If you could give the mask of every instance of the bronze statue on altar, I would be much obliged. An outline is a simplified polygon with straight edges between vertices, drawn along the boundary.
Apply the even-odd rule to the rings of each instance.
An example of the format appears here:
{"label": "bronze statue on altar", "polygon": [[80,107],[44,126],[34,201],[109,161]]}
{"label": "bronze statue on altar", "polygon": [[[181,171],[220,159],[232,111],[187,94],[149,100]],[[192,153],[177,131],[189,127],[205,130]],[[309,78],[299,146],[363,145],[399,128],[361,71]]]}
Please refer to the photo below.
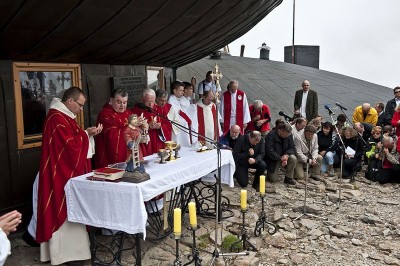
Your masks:
{"label": "bronze statue on altar", "polygon": [[144,161],[140,146],[139,144],[148,142],[149,138],[148,133],[146,134],[148,130],[148,124],[146,120],[143,116],[139,117],[134,114],[129,116],[128,121],[128,125],[124,132],[124,136],[128,151],[128,157],[126,161],[127,162],[126,171],[123,177],[123,181],[128,182],[135,183],[139,183],[150,179],[149,173],[146,173],[143,164]]}

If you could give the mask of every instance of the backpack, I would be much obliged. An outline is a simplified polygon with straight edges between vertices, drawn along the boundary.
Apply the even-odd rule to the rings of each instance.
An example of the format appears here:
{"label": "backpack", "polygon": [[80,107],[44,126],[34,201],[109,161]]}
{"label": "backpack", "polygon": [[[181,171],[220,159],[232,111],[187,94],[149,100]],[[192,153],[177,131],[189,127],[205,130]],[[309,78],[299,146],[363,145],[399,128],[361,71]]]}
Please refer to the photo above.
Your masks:
{"label": "backpack", "polygon": [[368,167],[365,172],[365,176],[367,179],[375,182],[379,180],[380,170],[381,172],[382,166],[382,160],[377,159],[372,157],[368,166]]}

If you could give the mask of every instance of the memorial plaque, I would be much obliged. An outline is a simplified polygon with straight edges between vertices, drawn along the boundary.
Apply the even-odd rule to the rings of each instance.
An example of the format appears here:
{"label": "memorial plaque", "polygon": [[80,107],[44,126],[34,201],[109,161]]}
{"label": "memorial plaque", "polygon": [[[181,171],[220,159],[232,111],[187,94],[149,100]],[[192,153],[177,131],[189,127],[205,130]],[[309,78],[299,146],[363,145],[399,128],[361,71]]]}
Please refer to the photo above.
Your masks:
{"label": "memorial plaque", "polygon": [[133,105],[141,100],[142,93],[144,89],[145,89],[147,85],[145,76],[138,75],[136,76],[112,77],[112,90],[120,88],[125,89],[128,93],[128,107],[132,107]]}

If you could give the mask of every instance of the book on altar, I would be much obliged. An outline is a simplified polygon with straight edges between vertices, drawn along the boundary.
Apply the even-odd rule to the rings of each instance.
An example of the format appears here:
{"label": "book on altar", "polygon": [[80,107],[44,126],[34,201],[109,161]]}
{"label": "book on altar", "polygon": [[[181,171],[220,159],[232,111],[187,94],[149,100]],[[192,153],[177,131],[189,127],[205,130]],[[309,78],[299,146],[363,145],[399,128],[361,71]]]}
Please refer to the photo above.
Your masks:
{"label": "book on altar", "polygon": [[121,180],[123,175],[125,172],[125,170],[108,167],[105,167],[101,168],[93,170],[94,175],[88,178],[95,180],[106,181],[119,181]]}

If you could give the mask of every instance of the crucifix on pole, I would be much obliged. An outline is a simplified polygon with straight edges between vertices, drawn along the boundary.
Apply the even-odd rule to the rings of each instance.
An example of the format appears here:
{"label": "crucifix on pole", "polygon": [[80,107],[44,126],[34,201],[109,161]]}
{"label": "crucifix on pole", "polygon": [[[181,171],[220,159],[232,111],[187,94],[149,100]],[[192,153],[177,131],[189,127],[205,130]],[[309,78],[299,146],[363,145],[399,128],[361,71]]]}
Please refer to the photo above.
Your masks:
{"label": "crucifix on pole", "polygon": [[220,86],[219,80],[222,79],[223,75],[222,74],[219,70],[219,68],[217,64],[215,64],[214,71],[212,71],[211,76],[214,81],[215,79],[216,91],[214,96],[214,100],[217,104],[219,101],[219,94],[218,89]]}

